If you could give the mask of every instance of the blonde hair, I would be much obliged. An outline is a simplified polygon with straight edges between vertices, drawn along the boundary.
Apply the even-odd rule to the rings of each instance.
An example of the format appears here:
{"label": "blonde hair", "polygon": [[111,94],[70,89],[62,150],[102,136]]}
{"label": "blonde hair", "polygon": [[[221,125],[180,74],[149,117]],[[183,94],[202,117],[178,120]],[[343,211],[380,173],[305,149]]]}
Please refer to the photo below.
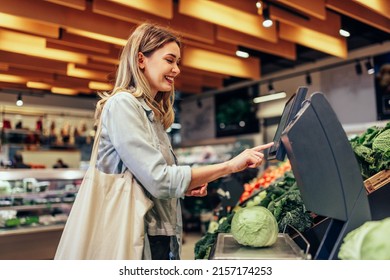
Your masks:
{"label": "blonde hair", "polygon": [[158,92],[153,99],[149,83],[144,74],[138,66],[138,53],[140,52],[147,56],[152,55],[154,51],[162,47],[166,44],[172,42],[176,42],[181,49],[181,43],[179,37],[168,29],[151,23],[144,23],[137,27],[130,36],[122,51],[119,64],[116,75],[116,79],[113,91],[98,93],[101,98],[98,102],[96,107],[95,118],[99,119],[105,103],[111,96],[120,91],[126,91],[132,94],[136,97],[142,97],[154,113],[154,115],[163,125],[165,129],[170,127],[174,120],[174,112],[173,107],[175,92],[173,86],[170,92]]}

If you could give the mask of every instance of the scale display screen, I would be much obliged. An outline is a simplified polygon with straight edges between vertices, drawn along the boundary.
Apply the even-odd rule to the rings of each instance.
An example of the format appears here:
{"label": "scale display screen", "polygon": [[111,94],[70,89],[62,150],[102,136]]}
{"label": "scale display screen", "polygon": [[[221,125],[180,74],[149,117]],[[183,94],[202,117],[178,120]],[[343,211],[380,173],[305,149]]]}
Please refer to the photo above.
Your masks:
{"label": "scale display screen", "polygon": [[267,160],[277,160],[282,161],[285,159],[286,153],[285,149],[281,141],[281,137],[282,133],[287,126],[291,121],[300,109],[301,109],[302,103],[305,99],[307,92],[307,87],[299,87],[296,93],[294,93],[286,103],[284,107],[282,115],[279,123],[273,140],[274,144],[268,151]]}

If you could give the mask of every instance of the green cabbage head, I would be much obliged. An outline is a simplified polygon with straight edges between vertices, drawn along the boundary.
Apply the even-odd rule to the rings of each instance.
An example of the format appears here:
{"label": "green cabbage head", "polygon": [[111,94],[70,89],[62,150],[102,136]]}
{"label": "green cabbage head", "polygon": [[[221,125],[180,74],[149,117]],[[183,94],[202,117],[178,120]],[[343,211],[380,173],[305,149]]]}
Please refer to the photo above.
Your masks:
{"label": "green cabbage head", "polygon": [[258,247],[265,247],[273,245],[276,241],[278,236],[278,225],[276,219],[272,213],[266,208],[261,206],[253,206],[239,209],[234,215],[231,224],[231,232],[234,238],[239,244],[247,246]]}
{"label": "green cabbage head", "polygon": [[390,232],[390,217],[379,221],[370,221],[366,222],[361,226],[347,234],[344,239],[339,251],[338,258],[345,260],[390,260],[390,238],[388,237]]}

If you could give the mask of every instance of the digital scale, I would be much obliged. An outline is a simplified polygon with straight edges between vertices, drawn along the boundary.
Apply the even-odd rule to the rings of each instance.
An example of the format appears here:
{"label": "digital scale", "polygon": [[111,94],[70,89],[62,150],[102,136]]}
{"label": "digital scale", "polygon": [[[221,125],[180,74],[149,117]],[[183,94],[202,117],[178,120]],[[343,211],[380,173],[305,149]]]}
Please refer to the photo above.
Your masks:
{"label": "digital scale", "polygon": [[[307,87],[299,87],[297,91],[286,103],[274,140],[275,145],[269,149],[268,159],[282,161],[287,154],[289,160],[306,209],[320,216],[327,217],[327,222],[322,225],[323,231],[312,255],[312,259],[320,260],[331,259],[336,259],[342,242],[346,234],[360,226],[365,222],[371,220],[370,206],[358,164],[345,132],[333,110],[323,94],[318,92],[312,94],[309,98],[305,99]],[[246,259],[249,252],[252,258],[259,259],[264,259],[265,248],[245,248],[232,240],[227,234],[219,236],[211,259]],[[279,246],[272,248],[272,246],[267,249],[268,258],[277,259],[285,253]],[[307,259],[301,251],[296,251],[294,245],[290,242],[290,246],[282,247],[291,252],[296,252],[293,258]],[[273,249],[278,254],[269,254]],[[289,254],[289,259],[293,255]]]}

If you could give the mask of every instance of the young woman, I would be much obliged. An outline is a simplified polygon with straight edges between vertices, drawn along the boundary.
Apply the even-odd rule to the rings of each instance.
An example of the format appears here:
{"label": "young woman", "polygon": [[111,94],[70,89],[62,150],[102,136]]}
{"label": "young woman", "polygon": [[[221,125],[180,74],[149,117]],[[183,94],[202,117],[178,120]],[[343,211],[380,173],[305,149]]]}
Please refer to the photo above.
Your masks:
{"label": "young woman", "polygon": [[165,131],[170,127],[174,119],[173,103],[174,99],[174,82],[180,72],[179,66],[181,55],[180,49],[181,45],[179,38],[169,30],[153,24],[146,23],[139,26],[132,34],[122,52],[117,72],[115,85],[112,92],[102,94],[102,98],[98,103],[96,111],[97,120],[101,119],[102,126],[101,139],[99,145],[97,167],[102,172],[116,174],[129,170],[144,188],[154,204],[152,208],[145,216],[147,223],[144,258],[161,259],[180,259],[180,254],[182,230],[182,219],[179,199],[185,196],[205,196],[207,192],[207,183],[228,174],[241,171],[247,168],[256,168],[261,164],[264,155],[261,151],[271,146],[271,143],[246,150],[231,160],[222,163],[194,168],[187,166],[178,166],[168,137]]}

